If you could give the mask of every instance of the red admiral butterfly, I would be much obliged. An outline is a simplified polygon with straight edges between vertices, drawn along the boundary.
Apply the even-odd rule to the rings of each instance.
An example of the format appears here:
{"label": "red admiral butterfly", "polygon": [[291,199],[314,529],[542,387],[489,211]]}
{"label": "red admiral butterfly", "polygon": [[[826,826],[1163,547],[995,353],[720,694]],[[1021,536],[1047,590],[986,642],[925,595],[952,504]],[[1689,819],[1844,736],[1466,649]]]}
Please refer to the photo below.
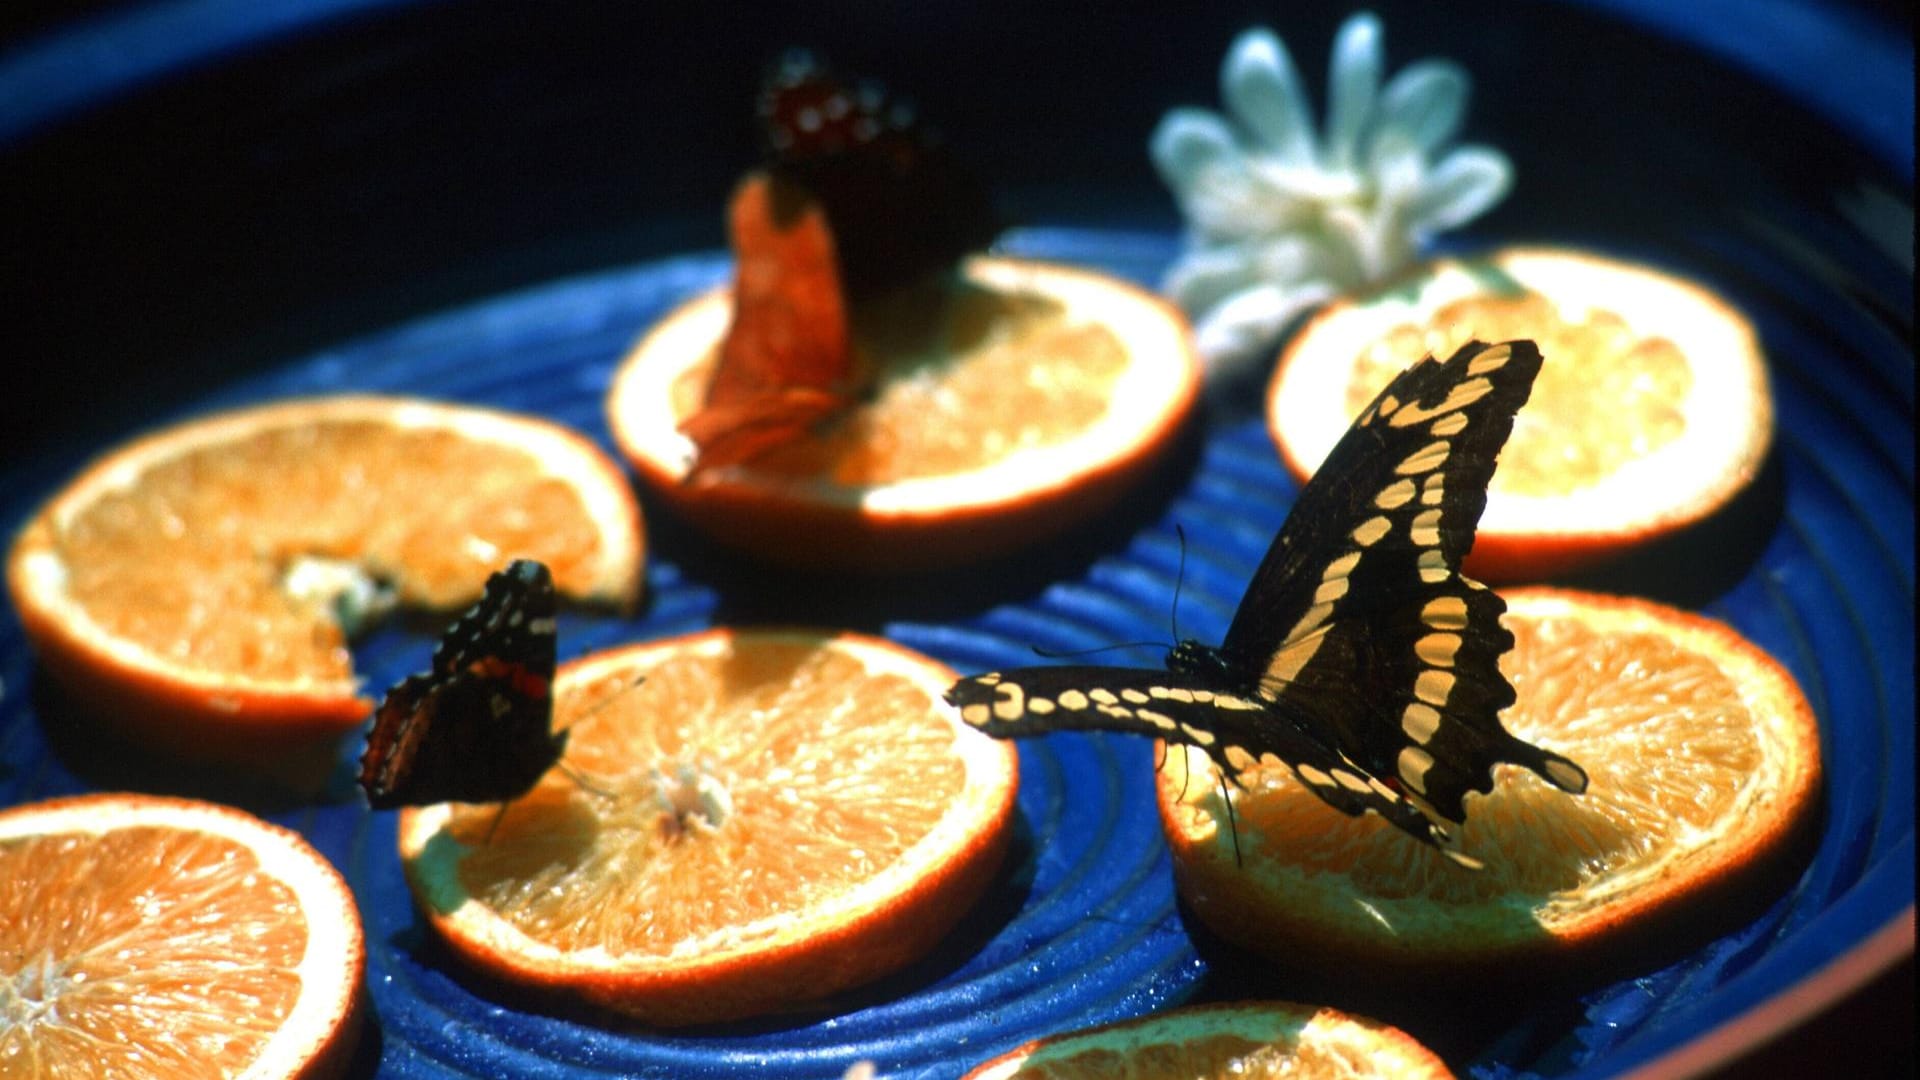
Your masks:
{"label": "red admiral butterfly", "polygon": [[549,569],[535,560],[517,560],[488,579],[482,599],[447,629],[434,653],[431,672],[410,676],[390,689],[376,713],[361,764],[359,782],[374,809],[445,802],[505,802],[524,794],[557,762],[567,741],[567,732],[552,733],[552,682],[556,661],[555,594]]}
{"label": "red admiral butterfly", "polygon": [[857,358],[851,335],[852,310],[868,298],[949,270],[965,252],[988,244],[999,228],[985,188],[922,126],[905,103],[872,85],[854,87],[832,75],[809,54],[797,51],[776,67],[761,93],[759,112],[770,164],[747,175],[729,205],[730,243],[736,259],[733,317],[702,406],[680,426],[698,450],[694,471],[744,462],[828,419],[858,400],[871,377]]}

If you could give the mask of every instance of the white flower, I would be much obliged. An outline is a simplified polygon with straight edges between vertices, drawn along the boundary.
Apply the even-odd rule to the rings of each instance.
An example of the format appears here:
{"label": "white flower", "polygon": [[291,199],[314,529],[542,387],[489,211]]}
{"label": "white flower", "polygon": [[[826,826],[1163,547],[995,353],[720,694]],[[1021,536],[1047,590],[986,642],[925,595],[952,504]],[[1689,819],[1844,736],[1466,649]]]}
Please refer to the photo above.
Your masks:
{"label": "white flower", "polygon": [[1316,140],[1308,99],[1282,41],[1266,28],[1245,31],[1234,40],[1221,71],[1222,96],[1231,119],[1206,110],[1182,107],[1166,114],[1151,138],[1151,157],[1188,220],[1186,249],[1169,271],[1164,291],[1194,316],[1198,349],[1215,364],[1244,361],[1271,347],[1283,326],[1296,315],[1338,294],[1379,284],[1409,262],[1431,235],[1467,222],[1496,203],[1510,187],[1512,169],[1505,155],[1489,147],[1462,146],[1441,154],[1463,120],[1470,80],[1460,66],[1437,58],[1415,62],[1382,85],[1381,23],[1368,12],[1349,17],[1336,36],[1331,58],[1327,118],[1323,135]]}

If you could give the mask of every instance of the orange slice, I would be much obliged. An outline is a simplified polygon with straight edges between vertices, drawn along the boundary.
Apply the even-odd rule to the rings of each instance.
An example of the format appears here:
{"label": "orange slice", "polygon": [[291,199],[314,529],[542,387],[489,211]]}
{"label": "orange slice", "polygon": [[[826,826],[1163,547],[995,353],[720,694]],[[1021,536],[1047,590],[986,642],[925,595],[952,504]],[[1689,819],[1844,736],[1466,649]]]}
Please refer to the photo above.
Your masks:
{"label": "orange slice", "polygon": [[368,605],[377,581],[391,583],[401,604],[448,610],[474,601],[489,573],[517,556],[546,561],[562,591],[576,598],[621,605],[635,600],[644,548],[638,507],[618,466],[579,435],[552,423],[495,411],[383,396],[296,400],[194,419],[129,442],[92,463],[28,521],[9,553],[6,578],[22,623],[46,670],[105,724],[138,742],[189,760],[228,763],[307,758],[365,720],[372,705],[358,693],[340,615]]}
{"label": "orange slice", "polygon": [[955,677],[950,668],[884,640],[851,634],[717,630],[604,652],[562,666],[555,680],[556,723],[572,726],[564,766],[506,808],[441,804],[401,812],[400,854],[420,908],[457,954],[477,969],[543,993],[625,1012],[657,1026],[733,1019],[795,1006],[898,970],[937,944],[988,886],[1010,839],[1018,767],[1013,749],[963,726],[940,699]]}
{"label": "orange slice", "polygon": [[1466,570],[1485,581],[1513,581],[1573,569],[1692,525],[1714,514],[1756,477],[1771,445],[1774,421],[1766,367],[1755,333],[1742,315],[1700,286],[1649,269],[1572,251],[1509,248],[1479,260],[1438,262],[1407,283],[1369,299],[1336,304],[1308,323],[1285,348],[1268,393],[1268,425],[1291,471],[1309,476],[1356,415],[1394,374],[1429,352],[1445,357],[1466,340],[1533,339],[1546,359],[1500,459]]}
{"label": "orange slice", "polygon": [[139,795],[96,795],[18,806],[0,813],[0,988],[0,1075],[34,1077],[192,1080],[197,1077],[307,1077],[340,1075],[352,1053],[360,1022],[364,945],[359,918],[346,885],[332,865],[291,831],[217,804]]}
{"label": "orange slice", "polygon": [[742,465],[713,469],[689,480],[692,445],[678,427],[697,408],[732,313],[727,289],[702,295],[672,312],[639,341],[615,374],[607,405],[611,429],[644,484],[676,513],[728,544],[786,564],[863,571],[901,571],[954,565],[1036,543],[1115,503],[1171,442],[1196,401],[1201,376],[1185,320],[1172,306],[1132,285],[1092,272],[1031,261],[978,257],[965,261],[959,285],[895,293],[855,314],[853,332],[861,363],[880,373],[872,396],[831,425]]}
{"label": "orange slice", "polygon": [[1179,1009],[1034,1041],[977,1067],[962,1080],[1159,1080],[1175,1076],[1187,1080],[1347,1079],[1362,1076],[1447,1080],[1454,1075],[1437,1056],[1407,1034],[1391,1026],[1328,1008],[1282,1002],[1253,1002]]}
{"label": "orange slice", "polygon": [[1172,753],[1157,782],[1180,895],[1219,936],[1288,966],[1378,979],[1398,975],[1528,978],[1629,959],[1634,946],[1698,932],[1695,922],[1720,922],[1765,900],[1814,832],[1822,767],[1816,721],[1794,679],[1764,652],[1721,623],[1646,601],[1547,589],[1504,593],[1516,646],[1501,662],[1519,697],[1501,721],[1515,736],[1566,753],[1591,774],[1588,792],[1572,798],[1516,766],[1500,766],[1491,795],[1470,795],[1461,851],[1486,863],[1479,873],[1456,868],[1436,850],[1410,842],[1379,818],[1334,815],[1281,767],[1262,768],[1233,802],[1240,866],[1213,767],[1199,754]]}

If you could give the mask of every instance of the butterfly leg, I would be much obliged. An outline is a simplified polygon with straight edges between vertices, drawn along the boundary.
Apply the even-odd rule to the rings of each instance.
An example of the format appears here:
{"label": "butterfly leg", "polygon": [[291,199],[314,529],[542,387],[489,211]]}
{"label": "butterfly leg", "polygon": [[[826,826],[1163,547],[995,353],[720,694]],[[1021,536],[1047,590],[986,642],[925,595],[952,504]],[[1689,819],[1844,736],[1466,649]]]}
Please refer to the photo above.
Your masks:
{"label": "butterfly leg", "polygon": [[490,823],[483,840],[483,846],[490,845],[493,836],[504,817],[510,804],[510,800],[499,802],[497,810]]}
{"label": "butterfly leg", "polygon": [[1223,770],[1219,776],[1222,801],[1226,811],[1235,857],[1236,868],[1243,866],[1242,853],[1238,840],[1237,822],[1227,778]]}

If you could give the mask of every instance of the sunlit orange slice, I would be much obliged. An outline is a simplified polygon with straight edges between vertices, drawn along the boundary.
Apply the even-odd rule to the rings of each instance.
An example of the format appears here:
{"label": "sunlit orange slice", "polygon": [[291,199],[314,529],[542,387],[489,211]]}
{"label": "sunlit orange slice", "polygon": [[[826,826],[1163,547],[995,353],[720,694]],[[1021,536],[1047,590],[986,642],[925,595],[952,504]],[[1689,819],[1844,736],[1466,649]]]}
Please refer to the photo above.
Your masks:
{"label": "sunlit orange slice", "polygon": [[1587,793],[1573,798],[1516,766],[1500,765],[1491,795],[1469,795],[1460,851],[1486,864],[1477,872],[1456,867],[1433,848],[1411,842],[1375,815],[1351,818],[1332,813],[1282,767],[1261,767],[1233,797],[1239,860],[1216,773],[1203,756],[1174,752],[1157,780],[1180,895],[1221,937],[1293,969],[1314,969],[1334,975],[1519,978],[1634,962],[1634,947],[1689,934],[1765,902],[1793,869],[1818,820],[1821,762],[1815,717],[1790,674],[1725,624],[1651,602],[1548,589],[1505,592],[1516,646],[1501,662],[1519,697],[1500,719],[1515,736],[1566,753],[1591,775]]}
{"label": "sunlit orange slice", "polygon": [[349,1062],[359,1027],[364,948],[359,918],[346,885],[332,865],[294,833],[222,805],[139,795],[98,795],[57,800],[0,810],[0,1075],[23,1078],[175,1080],[338,1076]]}
{"label": "sunlit orange slice", "polygon": [[897,571],[954,565],[1035,544],[1117,502],[1172,441],[1196,400],[1200,376],[1183,316],[1156,296],[1102,274],[1032,261],[979,257],[966,260],[959,284],[894,293],[854,313],[853,333],[861,367],[878,373],[872,396],[824,427],[749,462],[689,475],[692,447],[679,425],[698,408],[733,307],[728,290],[707,293],[678,308],[649,330],[622,363],[610,389],[607,414],[616,439],[646,485],[668,506],[717,538],[768,559],[795,565],[867,571]]}
{"label": "sunlit orange slice", "polygon": [[1013,749],[963,726],[940,699],[956,675],[944,665],[880,639],[851,634],[716,630],[597,654],[561,667],[555,686],[557,724],[572,726],[565,759],[532,792],[504,808],[443,804],[402,811],[398,842],[409,880],[426,917],[465,962],[540,995],[615,1009],[657,1026],[703,1023],[792,1008],[902,968],[937,944],[987,888],[1011,836],[1017,766]]}
{"label": "sunlit orange slice", "polygon": [[1453,1075],[1438,1057],[1404,1032],[1390,1026],[1328,1008],[1280,1002],[1255,1002],[1185,1008],[1034,1041],[973,1069],[963,1080],[1342,1080],[1368,1076],[1429,1080],[1449,1080]]}
{"label": "sunlit orange slice", "polygon": [[600,603],[629,604],[637,597],[644,547],[638,507],[618,466],[580,435],[547,421],[496,411],[383,396],[295,400],[193,419],[128,442],[97,459],[32,517],[14,542],[7,564],[8,585],[26,632],[47,672],[112,730],[178,757],[197,761],[267,763],[326,756],[311,752],[366,720],[372,704],[359,693],[341,622],[366,616],[381,583],[390,584],[399,604],[451,610],[473,602],[490,572],[521,556],[547,562],[563,594]]}
{"label": "sunlit orange slice", "polygon": [[1311,321],[1287,344],[1268,392],[1268,426],[1295,476],[1309,476],[1356,415],[1392,376],[1427,353],[1444,357],[1467,340],[1533,339],[1546,360],[1502,453],[1466,569],[1486,581],[1515,581],[1579,567],[1691,526],[1725,506],[1757,476],[1771,444],[1774,420],[1765,362],[1754,330],[1741,314],[1702,286],[1650,269],[1573,251],[1517,248],[1473,260],[1440,262],[1380,296],[1338,303]]}

